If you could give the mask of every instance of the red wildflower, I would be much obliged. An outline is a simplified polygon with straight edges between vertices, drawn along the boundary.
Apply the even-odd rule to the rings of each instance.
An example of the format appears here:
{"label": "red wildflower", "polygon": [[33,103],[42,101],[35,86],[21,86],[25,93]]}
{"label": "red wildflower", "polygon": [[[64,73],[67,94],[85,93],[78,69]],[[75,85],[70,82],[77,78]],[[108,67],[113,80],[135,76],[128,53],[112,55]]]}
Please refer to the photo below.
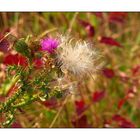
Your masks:
{"label": "red wildflower", "polygon": [[75,128],[89,128],[90,126],[88,123],[87,117],[88,116],[84,115],[79,118],[72,121],[72,125],[73,124]]}
{"label": "red wildflower", "polygon": [[124,98],[123,98],[119,101],[118,106],[119,109],[125,104],[127,100],[133,98],[135,93],[137,92],[137,91],[136,87],[132,86],[134,87],[128,89]]}
{"label": "red wildflower", "polygon": [[93,94],[92,98],[93,102],[98,102],[102,99],[104,98],[105,94],[105,92],[103,91],[95,91]]}
{"label": "red wildflower", "polygon": [[138,73],[139,75],[140,69],[140,65],[138,65],[133,68],[132,69],[132,73],[135,77]]}
{"label": "red wildflower", "polygon": [[122,47],[122,45],[112,38],[110,37],[101,36],[103,37],[99,37],[100,44],[101,43],[103,43],[107,45],[113,46]]}
{"label": "red wildflower", "polygon": [[79,19],[78,18],[79,23],[84,27],[85,27],[85,29],[87,32],[89,37],[93,37],[95,34],[95,30],[93,26],[89,23],[83,20]]}
{"label": "red wildflower", "polygon": [[103,75],[108,78],[112,78],[116,75],[115,74],[113,70],[109,68],[105,68],[104,70],[103,68]]}
{"label": "red wildflower", "polygon": [[27,59],[24,57],[18,54],[13,55],[15,54],[11,54],[7,55],[4,59],[4,62],[2,62],[6,65],[16,65],[27,66]]}
{"label": "red wildflower", "polygon": [[122,106],[126,103],[127,99],[128,98],[124,98],[120,100],[118,104],[118,108],[121,109]]}
{"label": "red wildflower", "polygon": [[86,108],[85,104],[86,103],[82,100],[78,101],[75,101],[76,109],[77,114],[79,115],[83,112],[84,112]]}
{"label": "red wildflower", "polygon": [[124,23],[125,20],[128,14],[124,12],[111,12],[110,11],[109,16],[108,18],[110,23]]}
{"label": "red wildflower", "polygon": [[136,126],[130,121],[123,117],[119,115],[115,115],[112,117],[113,121],[115,121],[118,125],[119,127],[124,128],[135,128]]}

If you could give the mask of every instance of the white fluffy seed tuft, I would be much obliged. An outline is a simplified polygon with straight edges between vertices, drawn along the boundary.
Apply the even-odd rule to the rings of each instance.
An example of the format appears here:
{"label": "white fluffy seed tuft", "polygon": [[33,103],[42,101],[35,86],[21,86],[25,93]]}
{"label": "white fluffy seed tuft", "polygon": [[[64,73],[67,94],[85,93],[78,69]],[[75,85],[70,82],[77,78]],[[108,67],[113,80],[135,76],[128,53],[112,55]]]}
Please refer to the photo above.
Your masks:
{"label": "white fluffy seed tuft", "polygon": [[98,71],[102,66],[102,64],[98,62],[98,61],[100,57],[99,53],[94,49],[92,47],[90,43],[83,41],[76,41],[67,37],[63,37],[62,39],[61,37],[61,42],[58,48],[57,49],[57,59],[60,66],[63,71],[67,71],[74,74],[74,75],[81,76],[92,74]]}

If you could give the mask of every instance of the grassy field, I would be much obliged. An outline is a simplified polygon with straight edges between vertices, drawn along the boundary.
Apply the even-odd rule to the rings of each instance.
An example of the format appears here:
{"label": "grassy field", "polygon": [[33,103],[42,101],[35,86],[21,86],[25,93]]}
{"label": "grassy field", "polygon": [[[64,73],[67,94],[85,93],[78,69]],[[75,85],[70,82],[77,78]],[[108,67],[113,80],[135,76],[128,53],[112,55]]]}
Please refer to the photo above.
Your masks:
{"label": "grassy field", "polygon": [[[0,99],[1,101],[0,108],[1,117],[0,121],[2,127],[46,128],[79,128],[83,127],[90,128],[114,128],[118,127],[125,128],[129,128],[140,127],[140,72],[140,13],[125,13],[121,12],[115,13],[112,12],[108,13],[98,13],[100,12],[92,13],[89,12],[85,13],[81,12],[77,13],[72,12],[70,13],[53,13],[0,13],[0,90]],[[25,48],[18,50],[19,49],[14,50],[13,45],[19,39],[24,38],[31,51],[33,50],[35,56],[41,55],[35,52],[36,51],[35,47],[38,47],[39,43],[38,43],[42,38],[49,37],[55,38],[61,34],[65,36],[70,35],[76,40],[85,40],[91,43],[93,48],[96,48],[101,54],[104,65],[94,76],[94,78],[90,75],[89,77],[83,78],[78,77],[78,81],[73,90],[72,93],[63,92],[64,95],[51,96],[50,98],[44,98],[45,94],[43,92],[43,98],[42,96],[34,100],[32,96],[37,93],[40,93],[40,88],[38,86],[42,81],[37,85],[33,85],[32,89],[28,83],[30,78],[39,77],[41,70],[33,70],[30,76],[26,77],[26,69],[23,70],[23,84],[26,88],[22,87],[16,80],[17,73],[21,72],[18,67],[11,67],[16,60],[7,60],[11,62],[11,64],[7,66],[7,61],[5,60],[8,55],[12,53],[17,54],[19,53],[24,56],[30,58]],[[20,90],[21,87],[25,93],[24,97],[21,95],[15,97],[17,89]],[[17,107],[15,104],[19,104],[27,98],[29,98],[28,102]],[[46,65],[50,63],[50,59],[46,58],[49,62],[46,59]],[[9,59],[18,59],[13,57]],[[11,72],[8,74],[7,69]],[[7,45],[10,49],[6,49]],[[65,80],[63,84],[67,83]],[[49,80],[49,78],[44,80]],[[74,79],[75,77],[70,78]]]}

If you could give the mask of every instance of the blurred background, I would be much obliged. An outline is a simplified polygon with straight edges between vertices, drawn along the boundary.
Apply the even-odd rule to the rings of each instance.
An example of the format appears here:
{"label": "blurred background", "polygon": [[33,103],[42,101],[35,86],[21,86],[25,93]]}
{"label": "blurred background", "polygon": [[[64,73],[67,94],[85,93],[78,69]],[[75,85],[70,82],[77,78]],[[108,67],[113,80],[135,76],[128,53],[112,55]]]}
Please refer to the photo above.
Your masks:
{"label": "blurred background", "polygon": [[[64,104],[63,100],[59,99],[53,98],[44,102],[35,102],[18,110],[16,115],[16,119],[11,127],[41,127],[45,128],[49,127],[78,128],[82,127],[101,128],[116,128],[114,127],[129,128],[140,127],[140,55],[140,13],[135,13],[113,12],[105,13],[97,12],[93,13],[89,12],[84,13],[82,12],[76,13],[72,12],[42,13],[37,13],[0,13],[0,36],[10,30],[18,38],[26,37],[30,35],[34,37],[38,37],[47,34],[47,36],[55,35],[59,33],[64,34],[70,33],[73,36],[92,42],[94,47],[100,50],[104,58],[106,65],[97,76],[95,80],[91,78],[85,81],[82,79],[78,86],[77,92],[69,98],[65,104]],[[2,47],[2,42],[0,42],[0,54],[4,53]],[[0,71],[0,77],[3,75]]]}

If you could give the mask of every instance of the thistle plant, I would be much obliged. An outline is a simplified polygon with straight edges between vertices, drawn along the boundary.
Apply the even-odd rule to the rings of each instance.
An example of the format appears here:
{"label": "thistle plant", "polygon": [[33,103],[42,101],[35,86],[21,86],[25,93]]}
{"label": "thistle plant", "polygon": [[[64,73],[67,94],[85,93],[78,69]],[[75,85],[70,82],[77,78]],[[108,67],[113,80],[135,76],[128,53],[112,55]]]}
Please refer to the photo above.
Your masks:
{"label": "thistle plant", "polygon": [[92,76],[102,67],[103,63],[100,62],[101,55],[93,48],[92,44],[88,43],[89,42],[73,39],[69,37],[60,37],[53,38],[47,37],[43,38],[39,40],[38,39],[28,38],[15,39],[15,41],[11,43],[10,53],[6,54],[3,58],[3,62],[1,70],[6,73],[6,77],[1,86],[0,84],[0,95],[5,98],[0,102],[0,115],[2,122],[0,125],[2,127],[10,127],[10,126],[14,120],[16,111],[24,106],[28,105],[36,101],[45,101],[52,97],[61,98],[65,98],[69,94],[74,93],[74,89],[79,79],[85,77]]}

